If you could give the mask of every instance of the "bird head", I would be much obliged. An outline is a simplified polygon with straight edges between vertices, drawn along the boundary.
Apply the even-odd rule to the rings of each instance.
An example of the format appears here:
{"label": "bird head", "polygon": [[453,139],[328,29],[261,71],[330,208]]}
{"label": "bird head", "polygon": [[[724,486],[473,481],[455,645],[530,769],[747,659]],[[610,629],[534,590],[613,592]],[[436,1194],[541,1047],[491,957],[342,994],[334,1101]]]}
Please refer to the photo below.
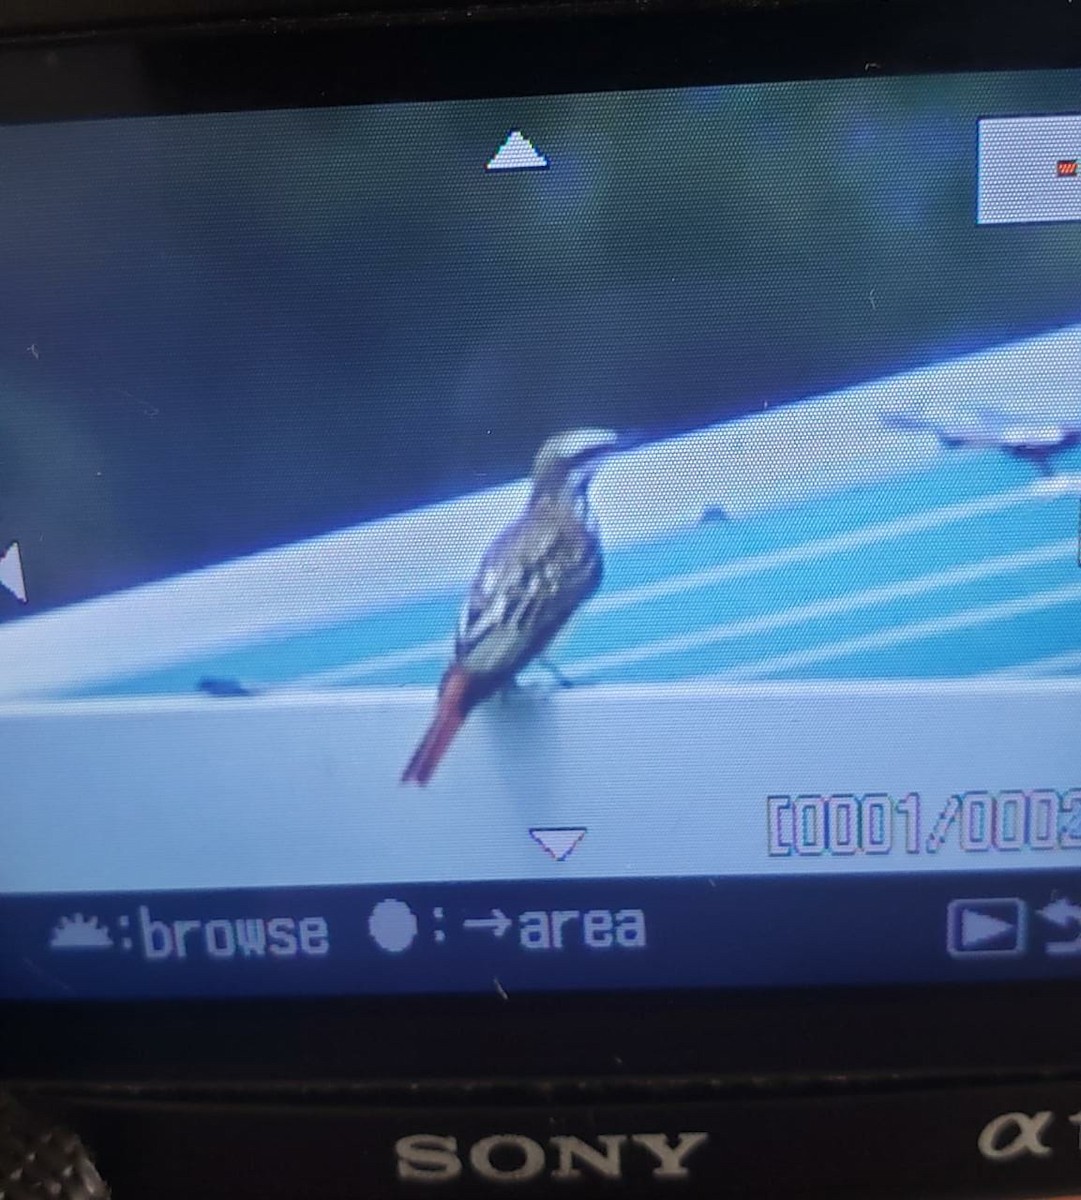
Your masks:
{"label": "bird head", "polygon": [[621,439],[614,431],[600,428],[583,428],[554,435],[545,441],[536,455],[532,475],[535,493],[567,490],[579,495],[588,487],[594,473],[606,458],[621,448]]}

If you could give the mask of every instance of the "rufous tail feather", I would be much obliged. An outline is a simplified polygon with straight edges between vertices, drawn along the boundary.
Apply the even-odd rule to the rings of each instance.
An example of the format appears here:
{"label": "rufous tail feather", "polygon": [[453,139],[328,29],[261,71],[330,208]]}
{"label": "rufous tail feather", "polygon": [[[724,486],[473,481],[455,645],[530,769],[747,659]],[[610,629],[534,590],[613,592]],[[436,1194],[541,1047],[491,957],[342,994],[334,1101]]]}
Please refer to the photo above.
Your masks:
{"label": "rufous tail feather", "polygon": [[401,777],[401,783],[415,782],[422,787],[428,783],[453,739],[469,712],[465,694],[470,680],[463,669],[453,665],[447,672],[441,685],[436,713],[424,736],[409,761]]}

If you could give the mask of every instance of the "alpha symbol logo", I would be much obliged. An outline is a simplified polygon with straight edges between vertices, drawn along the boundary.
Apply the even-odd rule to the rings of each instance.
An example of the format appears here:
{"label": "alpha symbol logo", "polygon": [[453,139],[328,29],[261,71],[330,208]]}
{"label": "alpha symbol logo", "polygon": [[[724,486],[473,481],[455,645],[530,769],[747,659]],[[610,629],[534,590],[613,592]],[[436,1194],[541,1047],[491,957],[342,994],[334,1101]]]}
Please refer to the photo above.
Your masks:
{"label": "alpha symbol logo", "polygon": [[1007,1162],[1024,1156],[1045,1157],[1052,1153],[1051,1148],[1044,1143],[1043,1138],[1055,1117],[1051,1111],[1042,1111],[1037,1113],[1011,1112],[1000,1115],[988,1122],[979,1135],[978,1147],[982,1156],[991,1162]]}

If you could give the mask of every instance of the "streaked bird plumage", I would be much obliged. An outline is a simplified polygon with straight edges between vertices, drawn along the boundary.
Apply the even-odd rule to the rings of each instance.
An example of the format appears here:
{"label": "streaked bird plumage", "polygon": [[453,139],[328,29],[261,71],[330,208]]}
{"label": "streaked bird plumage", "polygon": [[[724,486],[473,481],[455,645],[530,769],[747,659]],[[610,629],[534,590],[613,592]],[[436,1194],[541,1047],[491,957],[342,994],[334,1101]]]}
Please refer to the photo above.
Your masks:
{"label": "streaked bird plumage", "polygon": [[572,615],[599,587],[603,573],[602,548],[587,494],[595,469],[620,444],[615,432],[601,429],[581,429],[550,437],[539,450],[533,466],[533,488],[525,512],[493,541],[482,559],[462,609],[455,637],[454,657],[441,680],[436,715],[402,775],[402,782],[427,783],[458,729],[474,707],[514,680],[520,671],[543,652]]}

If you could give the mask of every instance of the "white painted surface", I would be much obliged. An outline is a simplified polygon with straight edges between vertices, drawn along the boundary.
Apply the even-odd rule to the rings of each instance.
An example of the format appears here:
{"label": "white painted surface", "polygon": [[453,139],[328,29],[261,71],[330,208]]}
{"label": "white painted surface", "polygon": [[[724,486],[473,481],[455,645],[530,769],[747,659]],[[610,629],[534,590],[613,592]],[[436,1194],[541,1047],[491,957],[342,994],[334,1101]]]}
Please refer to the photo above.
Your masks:
{"label": "white painted surface", "polygon": [[[615,687],[521,694],[476,711],[427,790],[398,784],[400,772],[431,713],[431,694],[415,690],[280,695],[232,701],[190,697],[11,706],[0,709],[3,836],[0,840],[0,892],[71,892],[459,880],[1013,868],[1074,866],[1081,850],[961,852],[954,843],[937,854],[770,858],[767,852],[767,796],[778,793],[920,793],[926,833],[951,794],[978,789],[1081,788],[1075,733],[1081,681],[1006,680],[981,682]],[[585,826],[590,832],[565,862],[554,862],[528,833],[536,827]]]}

